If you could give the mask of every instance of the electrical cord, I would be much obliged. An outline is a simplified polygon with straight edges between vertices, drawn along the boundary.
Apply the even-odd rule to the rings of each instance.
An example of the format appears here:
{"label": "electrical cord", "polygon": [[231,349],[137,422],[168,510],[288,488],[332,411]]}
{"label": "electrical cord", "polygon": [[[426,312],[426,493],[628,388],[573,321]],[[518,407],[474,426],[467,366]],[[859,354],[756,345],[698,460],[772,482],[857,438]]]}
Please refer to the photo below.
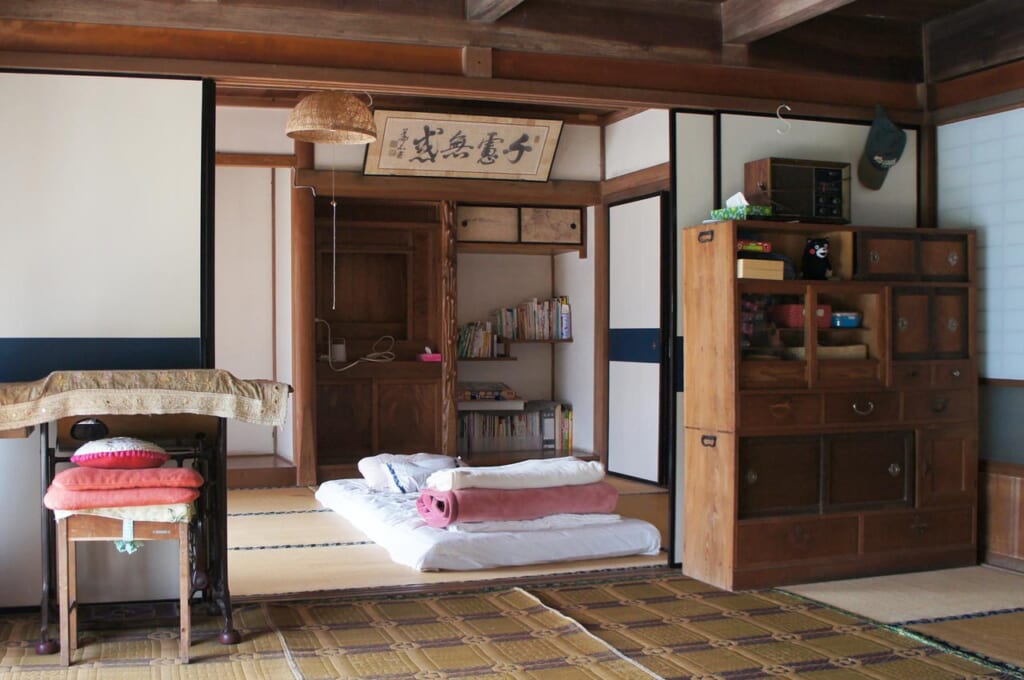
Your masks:
{"label": "electrical cord", "polygon": [[[333,342],[331,326],[325,319],[315,318],[315,322],[327,325],[328,345],[327,361],[331,370],[337,372],[345,371],[360,363],[369,362],[375,362],[380,363],[394,361],[396,356],[392,350],[396,341],[393,336],[385,335],[377,339],[372,346],[371,352],[342,366],[335,366],[331,352]],[[387,342],[386,346],[380,345]]]}

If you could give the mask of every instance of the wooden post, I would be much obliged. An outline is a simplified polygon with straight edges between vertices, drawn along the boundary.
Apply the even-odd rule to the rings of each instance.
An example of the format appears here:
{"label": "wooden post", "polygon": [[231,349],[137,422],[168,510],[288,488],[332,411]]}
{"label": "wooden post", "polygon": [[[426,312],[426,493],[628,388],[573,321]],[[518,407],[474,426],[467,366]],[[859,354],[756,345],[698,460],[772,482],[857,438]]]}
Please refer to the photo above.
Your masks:
{"label": "wooden post", "polygon": [[[296,187],[293,182],[291,211],[292,315],[293,410],[293,457],[296,468],[296,485],[311,485],[317,483],[316,418],[316,368],[314,319],[315,315],[315,252],[314,193],[308,188]],[[314,147],[312,143],[295,141],[296,169],[312,168],[314,163]]]}

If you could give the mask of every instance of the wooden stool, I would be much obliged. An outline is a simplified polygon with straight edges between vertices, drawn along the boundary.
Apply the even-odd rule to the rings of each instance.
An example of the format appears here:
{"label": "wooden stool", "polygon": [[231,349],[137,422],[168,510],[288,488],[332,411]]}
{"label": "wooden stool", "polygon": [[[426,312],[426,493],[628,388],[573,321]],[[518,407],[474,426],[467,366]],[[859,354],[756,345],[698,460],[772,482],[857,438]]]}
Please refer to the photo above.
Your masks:
{"label": "wooden stool", "polygon": [[[56,551],[58,575],[61,665],[69,666],[71,651],[77,648],[77,583],[75,542],[82,541],[117,540],[122,538],[123,520],[86,514],[74,514],[58,520],[57,525]],[[190,611],[191,579],[189,555],[189,521],[163,522],[135,521],[134,526],[134,540],[179,540],[180,656],[182,663],[188,663],[191,632]]]}

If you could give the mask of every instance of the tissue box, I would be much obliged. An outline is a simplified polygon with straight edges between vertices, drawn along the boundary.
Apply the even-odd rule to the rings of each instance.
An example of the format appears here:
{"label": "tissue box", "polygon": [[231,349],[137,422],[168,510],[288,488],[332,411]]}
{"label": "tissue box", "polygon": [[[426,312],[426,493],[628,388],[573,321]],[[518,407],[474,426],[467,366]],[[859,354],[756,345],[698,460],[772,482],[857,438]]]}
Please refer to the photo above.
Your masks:
{"label": "tissue box", "polygon": [[751,205],[714,209],[711,212],[712,219],[719,220],[737,220],[771,216],[772,212],[771,206]]}

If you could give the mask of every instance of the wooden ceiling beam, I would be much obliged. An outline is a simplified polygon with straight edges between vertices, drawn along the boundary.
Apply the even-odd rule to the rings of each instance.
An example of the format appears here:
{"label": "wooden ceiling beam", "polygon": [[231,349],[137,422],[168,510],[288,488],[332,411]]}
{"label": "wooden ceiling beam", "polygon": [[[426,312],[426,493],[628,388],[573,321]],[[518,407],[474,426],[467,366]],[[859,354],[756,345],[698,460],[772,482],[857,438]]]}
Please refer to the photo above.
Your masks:
{"label": "wooden ceiling beam", "polygon": [[747,44],[779,32],[853,2],[853,0],[774,0],[768,3],[761,0],[725,0],[721,3],[722,21],[722,43]]}
{"label": "wooden ceiling beam", "polygon": [[465,16],[468,21],[483,23],[494,23],[513,9],[522,4],[523,0],[465,0]]}
{"label": "wooden ceiling beam", "polygon": [[987,0],[981,3],[925,24],[924,34],[927,70],[926,77],[928,82],[937,82],[1024,58],[1024,14],[1020,0]]}

